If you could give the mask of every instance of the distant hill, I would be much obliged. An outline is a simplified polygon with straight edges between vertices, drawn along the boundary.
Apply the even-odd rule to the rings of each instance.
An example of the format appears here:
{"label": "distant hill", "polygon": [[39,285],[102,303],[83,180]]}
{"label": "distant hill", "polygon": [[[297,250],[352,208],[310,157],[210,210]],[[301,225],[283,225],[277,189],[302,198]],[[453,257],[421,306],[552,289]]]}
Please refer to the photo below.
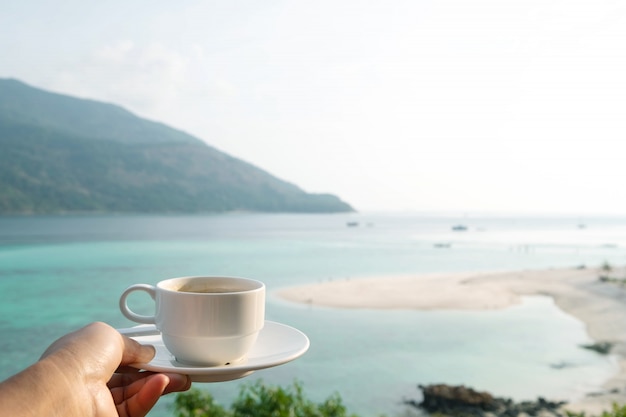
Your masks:
{"label": "distant hill", "polygon": [[334,195],[306,193],[297,186],[277,178],[257,167],[219,151],[197,138],[163,124],[140,118],[119,106],[57,94],[34,88],[14,79],[0,79],[0,214],[45,214],[75,212],[189,213],[235,211],[284,212],[340,212],[353,211],[352,207]]}

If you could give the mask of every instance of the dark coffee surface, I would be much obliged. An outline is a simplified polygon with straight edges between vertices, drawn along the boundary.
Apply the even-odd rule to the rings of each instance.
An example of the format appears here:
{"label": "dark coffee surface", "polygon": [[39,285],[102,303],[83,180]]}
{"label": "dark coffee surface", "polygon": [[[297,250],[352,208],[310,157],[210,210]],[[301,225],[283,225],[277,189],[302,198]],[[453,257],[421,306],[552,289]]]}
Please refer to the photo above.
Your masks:
{"label": "dark coffee surface", "polygon": [[180,292],[195,293],[219,293],[240,292],[244,289],[230,286],[224,286],[212,284],[193,283],[189,283],[184,285],[176,290]]}

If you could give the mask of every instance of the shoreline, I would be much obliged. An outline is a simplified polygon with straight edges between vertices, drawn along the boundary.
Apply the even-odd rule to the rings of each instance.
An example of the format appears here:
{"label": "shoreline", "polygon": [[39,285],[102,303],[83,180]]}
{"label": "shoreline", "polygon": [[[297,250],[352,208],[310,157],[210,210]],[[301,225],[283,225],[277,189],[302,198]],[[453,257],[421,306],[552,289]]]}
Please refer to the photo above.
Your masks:
{"label": "shoreline", "polygon": [[[440,309],[471,310],[502,309],[520,303],[523,295],[544,295],[552,297],[560,309],[582,321],[590,338],[597,342],[612,342],[611,354],[618,357],[619,371],[603,384],[601,392],[587,393],[587,397],[565,404],[565,409],[576,412],[584,412],[588,415],[599,415],[604,411],[611,411],[613,403],[626,406],[626,288],[614,283],[600,281],[599,276],[604,273],[598,268],[561,268],[555,269],[514,271],[408,275],[339,280],[280,289],[276,293],[280,298],[293,302],[326,307],[364,309],[405,309],[428,310]],[[618,276],[624,276],[623,270]],[[617,274],[614,270],[611,275]]]}

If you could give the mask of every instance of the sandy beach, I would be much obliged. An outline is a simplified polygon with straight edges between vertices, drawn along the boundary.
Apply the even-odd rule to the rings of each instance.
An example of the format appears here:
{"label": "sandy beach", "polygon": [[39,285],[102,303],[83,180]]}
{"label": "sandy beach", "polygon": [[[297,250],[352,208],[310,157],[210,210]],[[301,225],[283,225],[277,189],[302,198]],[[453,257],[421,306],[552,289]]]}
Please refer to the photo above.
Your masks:
{"label": "sandy beach", "polygon": [[[559,269],[473,273],[435,274],[338,280],[278,290],[278,296],[291,301],[314,305],[343,308],[394,309],[500,309],[520,302],[523,295],[550,295],[562,310],[585,323],[589,336],[597,342],[609,342],[613,344],[611,354],[617,355],[621,370],[615,375],[599,390],[578,401],[567,404],[566,409],[573,411],[584,411],[589,415],[598,415],[604,410],[610,410],[613,403],[626,404],[626,288],[617,283],[603,282],[598,278],[605,272],[593,268],[579,269]],[[609,275],[621,278],[625,276],[623,271],[612,271]]]}

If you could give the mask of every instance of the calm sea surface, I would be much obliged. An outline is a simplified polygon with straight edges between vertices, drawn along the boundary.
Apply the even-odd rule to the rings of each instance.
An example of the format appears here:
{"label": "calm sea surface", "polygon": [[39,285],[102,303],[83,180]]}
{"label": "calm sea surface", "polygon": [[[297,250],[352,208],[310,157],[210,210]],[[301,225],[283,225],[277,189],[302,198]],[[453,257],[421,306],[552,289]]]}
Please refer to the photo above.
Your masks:
{"label": "calm sea surface", "polygon": [[[426,272],[509,270],[553,267],[598,266],[604,262],[622,266],[626,263],[626,218],[587,218],[451,217],[418,215],[352,214],[330,215],[293,215],[231,214],[199,216],[108,216],[0,217],[0,380],[30,365],[54,339],[91,321],[100,320],[120,328],[134,325],[120,314],[117,304],[120,293],[132,283],[153,283],[169,277],[211,274],[245,276],[264,281],[268,287],[267,319],[288,324],[305,332],[311,340],[311,348],[303,357],[287,365],[258,372],[244,380],[215,384],[197,384],[226,405],[237,395],[241,384],[259,378],[271,384],[289,384],[298,379],[310,397],[319,402],[338,391],[350,411],[366,416],[401,414],[403,398],[419,398],[418,384],[439,383],[464,384],[518,399],[547,398],[571,400],[596,389],[617,370],[616,361],[578,347],[590,341],[582,323],[559,310],[549,297],[527,297],[522,305],[495,312],[347,310],[302,306],[277,299],[272,293],[282,287],[338,279]],[[151,413],[150,417],[168,416],[172,396],[161,402]],[[140,311],[149,312],[152,300],[138,296],[131,301]],[[462,222],[469,230],[455,233],[451,226]],[[359,224],[348,228],[348,221]]]}

